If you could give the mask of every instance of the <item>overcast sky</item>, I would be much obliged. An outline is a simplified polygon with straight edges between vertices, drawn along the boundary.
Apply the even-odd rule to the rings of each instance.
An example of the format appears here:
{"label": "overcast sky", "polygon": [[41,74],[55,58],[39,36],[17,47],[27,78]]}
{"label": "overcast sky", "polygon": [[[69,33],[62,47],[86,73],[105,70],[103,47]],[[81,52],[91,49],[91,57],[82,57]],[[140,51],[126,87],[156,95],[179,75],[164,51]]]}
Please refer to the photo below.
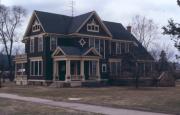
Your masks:
{"label": "overcast sky", "polygon": [[[75,10],[74,14],[77,15],[88,12],[94,10],[98,13],[102,20],[110,21],[119,22],[126,26],[131,22],[133,16],[137,15],[142,15],[147,17],[153,19],[156,24],[161,28],[163,25],[167,25],[167,19],[172,18],[178,22],[180,22],[180,6],[179,8],[176,2],[178,0],[73,0],[75,1],[74,10]],[[71,0],[1,0],[1,4],[8,5],[6,6],[16,5],[20,5],[26,8],[28,12],[28,16],[27,17],[24,25],[23,28],[24,32],[26,27],[33,10],[37,10],[51,12],[68,15],[71,15],[71,7],[70,9],[71,4]],[[168,44],[170,41],[167,39],[162,40],[164,41]]]}

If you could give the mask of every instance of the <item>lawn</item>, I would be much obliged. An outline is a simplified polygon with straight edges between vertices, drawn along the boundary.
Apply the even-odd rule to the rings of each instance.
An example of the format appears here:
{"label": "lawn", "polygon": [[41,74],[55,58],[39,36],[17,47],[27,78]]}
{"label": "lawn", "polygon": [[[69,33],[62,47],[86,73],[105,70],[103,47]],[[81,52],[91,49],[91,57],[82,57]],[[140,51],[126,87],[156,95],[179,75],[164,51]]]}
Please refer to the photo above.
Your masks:
{"label": "lawn", "polygon": [[142,110],[149,111],[160,112],[178,114],[180,113],[180,84],[175,87],[161,87],[157,88],[153,87],[147,87],[136,89],[133,87],[114,87],[92,88],[55,88],[28,86],[30,87],[24,86],[26,87],[20,86],[12,86],[12,85],[4,87],[0,90],[0,92],[3,92],[17,94],[25,96],[31,96],[44,98],[61,101],[71,101],[67,98],[81,98],[81,100],[76,101],[72,101],[75,102],[86,103],[98,105],[109,106],[119,108],[125,108]]}
{"label": "lawn", "polygon": [[9,100],[1,98],[0,99],[0,115],[98,115],[98,114],[83,112],[78,111],[74,110],[67,109],[56,107],[49,106],[38,104],[27,102],[22,102],[13,100]]}

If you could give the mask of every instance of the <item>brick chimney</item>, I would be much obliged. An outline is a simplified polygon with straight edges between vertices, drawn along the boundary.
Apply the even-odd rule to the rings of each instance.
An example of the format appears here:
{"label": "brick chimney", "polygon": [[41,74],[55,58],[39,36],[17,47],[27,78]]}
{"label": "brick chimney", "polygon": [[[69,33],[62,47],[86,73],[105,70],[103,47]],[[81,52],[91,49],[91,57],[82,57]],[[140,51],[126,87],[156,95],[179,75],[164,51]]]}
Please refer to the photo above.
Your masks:
{"label": "brick chimney", "polygon": [[131,32],[132,27],[131,26],[127,26],[127,32],[128,30],[131,34]]}

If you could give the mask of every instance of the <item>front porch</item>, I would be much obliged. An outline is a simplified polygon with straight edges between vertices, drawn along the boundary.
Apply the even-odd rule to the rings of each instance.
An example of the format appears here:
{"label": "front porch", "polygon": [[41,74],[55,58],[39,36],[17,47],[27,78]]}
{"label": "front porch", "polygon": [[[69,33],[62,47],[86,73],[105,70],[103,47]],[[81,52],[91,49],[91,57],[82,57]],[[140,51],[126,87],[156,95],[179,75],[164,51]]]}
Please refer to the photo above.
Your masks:
{"label": "front porch", "polygon": [[55,58],[53,62],[53,81],[69,82],[88,81],[99,81],[101,80],[100,76],[99,63],[99,59],[93,59],[87,58],[89,59],[71,58],[64,59],[62,58]]}
{"label": "front porch", "polygon": [[84,50],[81,49],[76,47],[57,47],[57,48],[52,55],[53,61],[53,82],[57,81],[66,82],[71,82],[75,81],[77,82],[81,82],[89,80],[99,81],[101,80],[100,71],[100,67],[99,60],[101,56],[96,50],[95,48],[91,48]]}

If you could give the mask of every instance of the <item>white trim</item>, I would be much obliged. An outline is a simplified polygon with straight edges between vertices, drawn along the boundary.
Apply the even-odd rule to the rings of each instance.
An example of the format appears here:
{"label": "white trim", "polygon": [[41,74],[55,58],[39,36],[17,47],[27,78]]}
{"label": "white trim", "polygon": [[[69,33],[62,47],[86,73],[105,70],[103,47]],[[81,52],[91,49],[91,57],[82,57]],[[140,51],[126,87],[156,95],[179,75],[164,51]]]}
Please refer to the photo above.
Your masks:
{"label": "white trim", "polygon": [[102,21],[98,15],[94,10],[89,16],[81,25],[76,31],[77,34],[80,30],[87,22],[94,14],[101,25],[102,27],[107,33],[111,38],[112,36],[112,35],[105,25]]}
{"label": "white trim", "polygon": [[[121,48],[121,42],[116,42],[116,54],[121,54],[122,53]],[[120,52],[118,52],[118,47],[119,49]]]}
{"label": "white trim", "polygon": [[50,36],[50,51],[54,50],[52,48],[52,38],[54,38],[56,43],[56,47],[55,50],[57,47],[57,36]]}
{"label": "white trim", "polygon": [[[31,60],[30,63],[30,76],[43,76],[43,60]],[[37,69],[37,75],[35,75],[35,70],[36,72],[35,68],[35,66],[36,62],[38,67],[37,66],[38,71]],[[31,68],[33,62],[33,70],[32,72]],[[41,67],[41,74],[40,71],[40,65]],[[41,66],[40,64],[41,61]]]}
{"label": "white trim", "polygon": [[34,53],[35,46],[35,42],[34,44],[35,40],[34,39],[36,38],[30,38],[30,53]]}
{"label": "white trim", "polygon": [[[90,23],[87,24],[87,31],[89,31],[89,32],[99,32],[99,25],[96,24],[95,22],[94,19]],[[96,28],[98,29],[96,30]],[[91,27],[89,28],[89,27]],[[91,29],[90,29],[91,28]]]}
{"label": "white trim", "polygon": [[[43,50],[43,37],[39,37],[38,40],[38,52],[42,52]],[[42,44],[41,48],[40,45],[39,41],[41,41],[41,46]]]}
{"label": "white trim", "polygon": [[99,56],[101,56],[101,54],[93,47],[90,48],[90,49],[86,51],[83,55],[84,56],[90,52],[91,51],[92,51]]}
{"label": "white trim", "polygon": [[25,33],[23,39],[25,37],[27,33],[30,29],[31,27],[29,26],[32,26],[32,22],[35,17],[36,17],[41,26],[41,27],[44,33],[45,31],[37,15],[35,11],[34,10],[31,16],[30,20],[27,27],[25,31]]}
{"label": "white trim", "polygon": [[33,25],[32,26],[32,32],[36,32],[40,31],[41,26],[37,20],[35,20]]}
{"label": "white trim", "polygon": [[[102,64],[102,68],[101,68],[103,73],[107,72],[107,64]],[[105,66],[105,71],[104,69]]]}
{"label": "white trim", "polygon": [[58,46],[54,52],[53,52],[52,56],[53,58],[55,54],[59,53],[60,50],[65,56],[67,54],[59,47]]}

